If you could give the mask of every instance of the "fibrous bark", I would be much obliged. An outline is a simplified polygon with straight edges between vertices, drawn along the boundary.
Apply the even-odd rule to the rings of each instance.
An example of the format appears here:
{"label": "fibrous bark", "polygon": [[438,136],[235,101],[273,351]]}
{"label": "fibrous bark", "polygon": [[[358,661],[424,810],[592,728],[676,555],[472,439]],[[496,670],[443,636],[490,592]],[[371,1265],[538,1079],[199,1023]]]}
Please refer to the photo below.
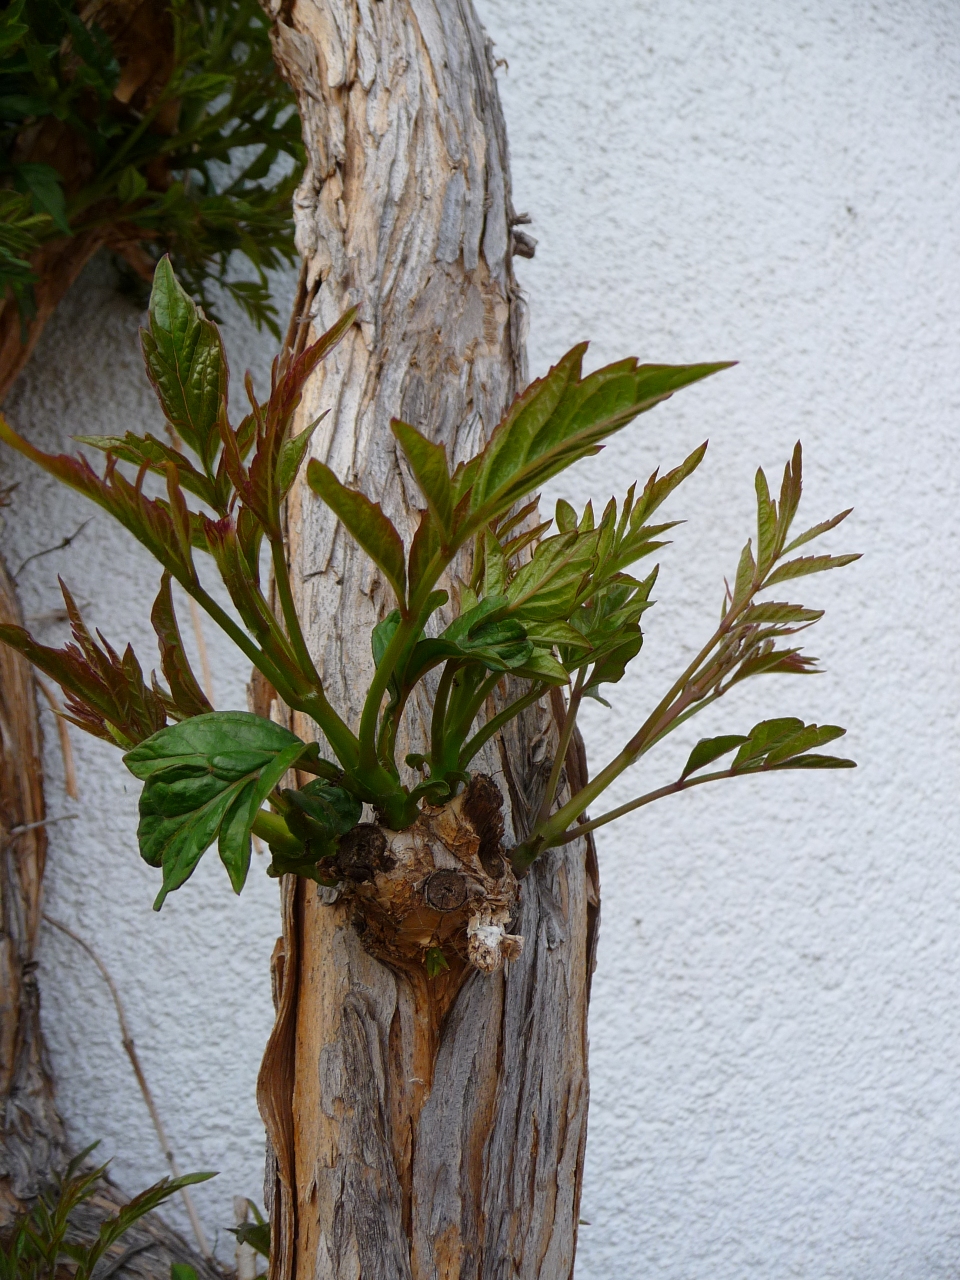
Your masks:
{"label": "fibrous bark", "polygon": [[[362,941],[351,900],[302,881],[283,885],[284,934],[274,959],[278,1018],[261,1073],[260,1100],[274,1157],[267,1169],[274,1227],[273,1280],[563,1279],[572,1273],[587,1105],[586,1014],[597,902],[593,850],[583,840],[543,856],[524,880],[511,930],[525,938],[523,953],[491,976],[458,964],[440,978]],[[522,307],[512,269],[512,254],[531,251],[511,204],[506,140],[488,44],[468,0],[272,0],[278,63],[299,96],[309,165],[296,202],[298,244],[304,259],[297,342],[328,327],[348,306],[359,306],[358,323],[307,390],[301,410],[303,423],[330,409],[311,447],[340,477],[377,500],[408,538],[416,525],[418,496],[387,426],[396,415],[445,445],[452,464],[474,453],[525,380]],[[356,724],[372,668],[369,631],[393,604],[383,580],[312,494],[301,486],[292,494],[288,513],[292,572],[308,634],[330,699]],[[497,782],[505,802],[506,842],[521,838],[538,808],[556,745],[555,709],[548,701],[525,714],[474,766]],[[407,713],[408,750],[422,747],[428,707],[422,698]],[[583,769],[582,754],[572,753],[567,770]],[[306,737],[312,727],[296,716],[296,730]]]}
{"label": "fibrous bark", "polygon": [[[65,1136],[54,1104],[53,1085],[40,1032],[35,953],[40,919],[40,895],[46,851],[40,733],[32,672],[28,662],[7,646],[0,646],[0,920],[2,929],[0,940],[0,1228],[32,1197],[62,1161]],[[0,622],[22,624],[12,581],[0,561]]]}
{"label": "fibrous bark", "polygon": [[[29,664],[9,646],[0,646],[0,949],[0,1236],[62,1170],[69,1155],[64,1127],[56,1107],[55,1090],[40,1023],[40,998],[37,980],[37,945],[41,914],[46,841],[41,741],[33,675]],[[109,1273],[134,1280],[169,1280],[171,1263],[193,1265],[201,1280],[220,1280],[219,1273],[159,1217],[151,1213],[126,1234],[108,1254]],[[90,1240],[103,1222],[128,1199],[111,1183],[105,1180],[71,1220],[78,1239]],[[0,559],[0,622],[23,625],[13,583]]]}

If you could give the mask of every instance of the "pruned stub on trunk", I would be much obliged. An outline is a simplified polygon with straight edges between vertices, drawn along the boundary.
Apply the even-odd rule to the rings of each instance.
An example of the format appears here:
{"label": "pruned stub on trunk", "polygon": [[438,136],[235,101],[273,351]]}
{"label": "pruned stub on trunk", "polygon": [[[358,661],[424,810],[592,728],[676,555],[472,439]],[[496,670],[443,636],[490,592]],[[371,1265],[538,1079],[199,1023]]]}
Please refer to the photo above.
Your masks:
{"label": "pruned stub on trunk", "polygon": [[344,885],[341,892],[354,907],[353,923],[365,948],[378,959],[405,972],[412,965],[425,966],[433,956],[437,967],[464,976],[469,966],[490,974],[521,954],[523,939],[507,930],[517,906],[519,886],[503,850],[503,799],[497,786],[487,775],[477,774],[459,796],[441,807],[424,807],[414,825],[398,833],[366,822],[342,838],[337,861]]}

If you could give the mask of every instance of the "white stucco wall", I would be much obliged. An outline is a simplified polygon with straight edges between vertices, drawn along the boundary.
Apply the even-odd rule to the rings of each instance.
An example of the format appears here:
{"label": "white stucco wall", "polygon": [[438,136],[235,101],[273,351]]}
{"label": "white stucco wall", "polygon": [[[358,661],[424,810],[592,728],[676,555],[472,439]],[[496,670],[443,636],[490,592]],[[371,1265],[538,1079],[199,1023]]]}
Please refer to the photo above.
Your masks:
{"label": "white stucco wall", "polygon": [[[740,366],[658,408],[556,491],[603,500],[711,437],[707,461],[669,508],[687,521],[666,553],[638,672],[617,688],[613,711],[591,708],[585,726],[594,767],[626,736],[711,626],[752,517],[752,474],[758,461],[776,476],[798,435],[806,447],[805,525],[854,503],[857,511],[828,547],[866,553],[857,566],[805,584],[800,601],[828,609],[810,643],[828,670],[818,680],[759,680],[616,790],[618,801],[672,776],[677,758],[701,732],[744,729],[766,714],[845,723],[857,773],[754,779],[667,800],[601,836],[604,925],[591,1019],[593,1098],[578,1277],[606,1278],[932,1280],[960,1270],[960,860],[957,855],[960,673],[956,648],[960,393],[960,10],[946,1],[606,0],[479,0],[500,57],[518,206],[533,214],[538,257],[518,267],[531,303],[531,368],[536,374],[573,341],[590,336],[595,364],[629,352],[660,361],[737,358]],[[118,977],[149,1074],[184,1166],[223,1170],[198,1196],[209,1231],[229,1224],[231,1195],[259,1195],[261,1144],[252,1087],[270,1016],[266,963],[276,930],[274,887],[258,874],[237,903],[213,857],[157,917],[149,909],[154,876],[134,855],[135,796],[114,753],[76,735],[81,804],[63,798],[54,734],[47,735],[52,810],[81,816],[52,829],[48,908],[94,941]],[[66,435],[157,423],[136,356],[136,315],[98,267],[74,291],[8,406],[13,419],[47,447]],[[46,1018],[66,1116],[77,1142],[102,1137],[121,1181],[133,1189],[163,1169],[97,974],[62,938],[46,934],[41,962]],[[28,564],[19,578],[28,615],[52,608],[54,573],[63,572],[98,623],[150,653],[147,613],[157,574],[100,514],[70,549]],[[70,533],[87,513],[81,502],[23,470],[2,541],[11,564]],[[231,352],[263,373],[272,345],[236,321],[227,326]],[[224,655],[215,674],[219,705],[243,706],[244,664]],[[63,376],[40,376],[46,358]]]}

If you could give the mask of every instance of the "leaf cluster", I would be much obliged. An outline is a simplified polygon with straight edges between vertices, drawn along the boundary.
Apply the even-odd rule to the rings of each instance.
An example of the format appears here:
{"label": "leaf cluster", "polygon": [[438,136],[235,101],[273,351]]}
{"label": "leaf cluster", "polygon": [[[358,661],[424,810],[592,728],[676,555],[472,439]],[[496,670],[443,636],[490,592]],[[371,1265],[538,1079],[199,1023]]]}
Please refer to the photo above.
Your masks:
{"label": "leaf cluster", "polygon": [[[265,272],[295,259],[290,203],[304,158],[292,93],[275,72],[269,40],[269,20],[255,0],[147,0],[132,20],[128,9],[109,2],[95,7],[93,18],[69,0],[14,0],[0,15],[0,186],[0,296],[10,288],[25,318],[32,316],[30,255],[51,239],[96,230],[147,279],[162,253],[170,253],[188,290],[210,310],[210,283],[224,289],[259,324],[266,324],[279,336]],[[241,253],[254,271],[254,279],[235,279],[228,269],[232,254]]]}
{"label": "leaf cluster", "polygon": [[[136,1196],[103,1221],[94,1240],[78,1241],[73,1218],[83,1203],[93,1196],[108,1166],[91,1167],[86,1160],[96,1146],[96,1142],[72,1160],[61,1178],[42,1191],[32,1208],[15,1220],[6,1238],[0,1241],[0,1280],[51,1280],[65,1264],[74,1280],[91,1280],[95,1269],[108,1252],[137,1222],[183,1188],[214,1177],[213,1173],[196,1173],[176,1178],[164,1178]],[[192,1269],[175,1267],[174,1271],[190,1271],[195,1279]],[[189,1280],[188,1276],[180,1275],[173,1280]]]}
{"label": "leaf cluster", "polygon": [[[593,779],[555,811],[564,760],[582,700],[621,680],[643,645],[642,622],[658,572],[635,567],[661,549],[675,522],[661,519],[660,508],[703,461],[706,445],[596,514],[559,501],[552,520],[539,521],[535,490],[675,392],[727,366],[650,366],[628,359],[584,375],[580,345],[517,398],[480,453],[452,469],[443,446],[409,423],[394,420],[391,431],[424,500],[408,543],[377,501],[346,485],[318,458],[306,462],[306,481],[378,567],[397,604],[372,631],[374,669],[358,725],[348,724],[328,700],[303,635],[287,565],[282,506],[307,456],[315,422],[291,436],[305,380],[356,322],[352,311],[299,355],[276,359],[267,400],[259,402],[247,377],[249,412],[235,424],[227,411],[228,373],[218,330],[188,296],[165,258],[158,265],[142,347],[146,366],[174,444],[151,435],[78,439],[107,457],[102,474],[82,457],[43,454],[0,419],[0,438],[110,513],[152,553],[164,570],[152,615],[165,685],[154,674],[148,686],[131,648],[123,656],[91,636],[64,587],[74,640],[60,651],[41,646],[20,628],[3,627],[0,635],[64,687],[75,724],[127,748],[126,764],[143,783],[139,835],[142,856],[164,874],[157,905],[189,877],[204,851],[215,843],[236,891],[246,881],[253,833],[269,842],[272,872],[335,882],[338,843],[371,805],[381,823],[398,831],[413,823],[422,804],[443,804],[458,792],[483,744],[553,686],[567,689],[567,713],[540,811],[512,861],[520,872],[543,851],[664,795],[709,780],[788,768],[842,767],[850,763],[812,753],[843,731],[790,720],[763,722],[748,733],[699,743],[681,779],[583,825],[583,812],[623,772],[671,732],[743,680],[762,673],[810,673],[817,661],[803,653],[795,637],[821,617],[820,611],[760,596],[783,583],[849,563],[855,556],[793,555],[844,519],[848,512],[790,537],[801,494],[802,455],[798,444],[774,500],[762,470],[756,474],[757,534],[744,548],[715,632],[626,744]],[[193,597],[239,646],[286,705],[312,719],[335,759],[273,722],[244,712],[212,711],[186,658],[173,605],[172,581]],[[402,773],[396,754],[405,707],[421,684],[433,705],[429,742],[404,761],[421,779]],[[196,561],[202,554],[212,561],[235,607],[231,616],[206,592]],[[737,748],[731,768],[705,775],[704,767]],[[263,556],[271,562],[273,599],[260,575]],[[461,555],[472,565],[468,581],[457,576]]]}

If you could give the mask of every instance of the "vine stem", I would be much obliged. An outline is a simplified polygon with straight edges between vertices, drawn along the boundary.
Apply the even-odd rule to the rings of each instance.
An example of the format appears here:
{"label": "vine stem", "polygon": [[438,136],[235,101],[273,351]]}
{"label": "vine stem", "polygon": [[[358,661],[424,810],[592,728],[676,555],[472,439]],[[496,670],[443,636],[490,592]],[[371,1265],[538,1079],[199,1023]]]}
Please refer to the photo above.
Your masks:
{"label": "vine stem", "polygon": [[[149,1087],[126,1019],[124,1007],[116,984],[107,966],[92,945],[62,922],[44,912],[43,917],[44,921],[73,940],[87,954],[97,967],[111,994],[119,1022],[123,1047],[129,1059],[157,1135],[164,1156],[174,1177],[179,1178],[181,1174],[174,1154]],[[182,1186],[180,1193],[200,1251],[207,1260],[214,1261],[211,1249],[188,1188]]]}

